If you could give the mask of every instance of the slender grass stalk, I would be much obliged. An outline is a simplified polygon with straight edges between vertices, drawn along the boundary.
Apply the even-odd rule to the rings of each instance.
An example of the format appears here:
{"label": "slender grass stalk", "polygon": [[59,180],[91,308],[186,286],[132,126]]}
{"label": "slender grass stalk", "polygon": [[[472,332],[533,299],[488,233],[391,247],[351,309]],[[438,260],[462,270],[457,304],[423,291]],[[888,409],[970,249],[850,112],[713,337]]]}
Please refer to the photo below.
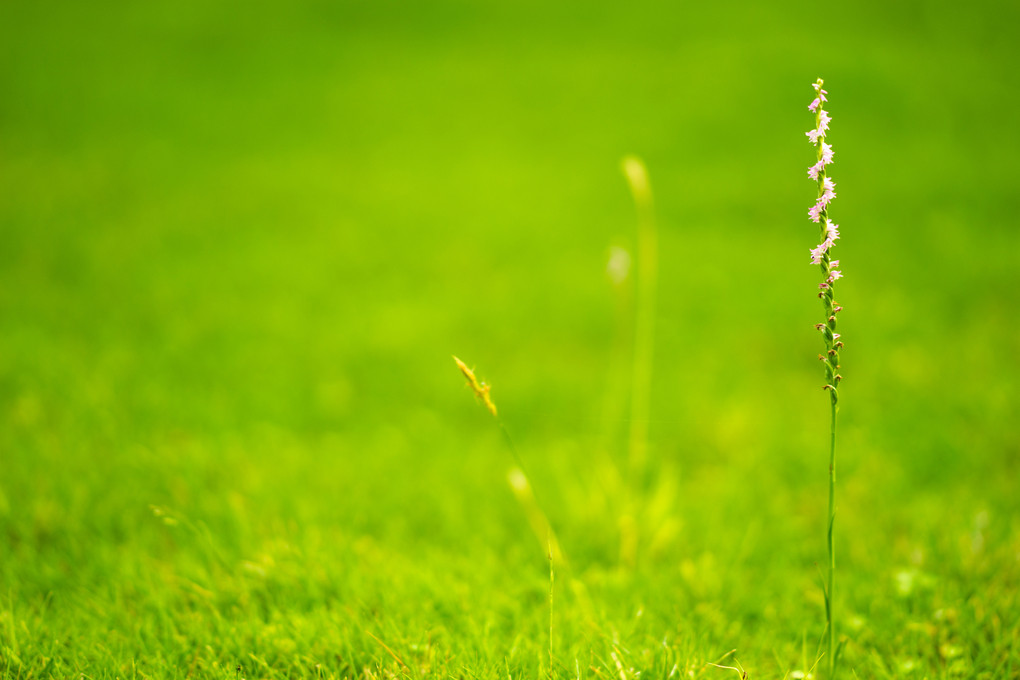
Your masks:
{"label": "slender grass stalk", "polygon": [[534,533],[542,545],[549,549],[550,558],[566,564],[567,560],[540,501],[537,497],[529,480],[527,469],[505,424],[499,416],[497,408],[490,395],[491,387],[478,379],[473,370],[457,357],[453,356],[454,361],[467,380],[469,386],[496,421],[516,466],[509,471],[508,478],[509,485],[522,508]]}
{"label": "slender grass stalk", "polygon": [[559,562],[566,563],[565,557],[545,512],[535,495],[531,484],[525,472],[519,466],[509,470],[508,477],[509,485],[524,513],[534,534],[544,548]]}
{"label": "slender grass stalk", "polygon": [[548,551],[547,555],[549,563],[549,664],[549,675],[552,679],[554,671],[554,640],[553,636],[554,626],[554,587],[555,583],[554,560],[552,533],[550,531],[548,543]]}
{"label": "slender grass stalk", "polygon": [[614,308],[612,349],[607,374],[607,383],[602,408],[602,424],[598,449],[605,456],[617,443],[621,425],[625,420],[624,413],[628,405],[628,382],[631,378],[633,319],[633,294],[632,255],[627,249],[619,245],[612,245],[609,250],[606,272],[613,291]]}
{"label": "slender grass stalk", "polygon": [[634,156],[628,156],[621,162],[634,199],[638,214],[637,269],[637,296],[634,341],[635,345],[631,397],[631,419],[629,445],[629,456],[631,472],[635,479],[639,479],[643,473],[647,461],[650,390],[654,344],[655,301],[657,284],[658,237],[654,216],[652,195],[646,167],[640,159]]}
{"label": "slender grass stalk", "polygon": [[625,414],[630,405],[630,383],[633,379],[634,297],[633,259],[630,251],[619,245],[610,247],[606,271],[612,289],[614,301],[613,339],[603,403],[599,441],[595,448],[594,469],[604,501],[617,520],[619,532],[619,562],[630,567],[634,563],[636,550],[636,534],[633,528],[630,484],[631,478],[614,457],[613,452],[621,442],[620,435],[626,425],[628,438],[632,424]]}
{"label": "slender grass stalk", "polygon": [[842,277],[842,272],[836,269],[840,261],[832,259],[830,253],[839,237],[838,226],[829,219],[829,204],[835,197],[835,183],[827,174],[826,167],[833,162],[833,149],[825,140],[831,118],[821,105],[827,101],[822,78],[812,84],[817,96],[808,107],[815,115],[815,128],[805,134],[818,149],[816,164],[808,169],[808,176],[817,182],[818,194],[815,204],[808,212],[810,219],[820,224],[822,243],[810,251],[812,264],[820,265],[824,281],[819,285],[818,297],[822,300],[826,321],[815,325],[822,334],[826,352],[818,358],[823,361],[826,379],[824,387],[830,394],[830,426],[829,491],[827,536],[828,566],[825,593],[827,637],[828,678],[835,679],[837,663],[835,602],[835,559],[834,536],[836,475],[835,458],[836,434],[836,418],[838,410],[838,385],[842,377],[836,372],[840,366],[839,351],[844,346],[837,331],[837,313],[843,309],[834,299],[835,281]]}

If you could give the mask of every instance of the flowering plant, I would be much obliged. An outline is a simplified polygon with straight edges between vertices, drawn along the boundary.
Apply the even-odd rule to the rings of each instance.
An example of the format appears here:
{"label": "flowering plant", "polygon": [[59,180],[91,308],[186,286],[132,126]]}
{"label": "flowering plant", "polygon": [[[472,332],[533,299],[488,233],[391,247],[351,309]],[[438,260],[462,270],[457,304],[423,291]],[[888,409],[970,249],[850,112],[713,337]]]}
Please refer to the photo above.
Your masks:
{"label": "flowering plant", "polygon": [[818,297],[822,300],[825,320],[814,327],[822,333],[826,351],[818,357],[823,361],[826,379],[825,389],[829,391],[831,412],[828,519],[827,540],[829,562],[825,595],[827,630],[829,678],[835,677],[837,651],[835,641],[834,606],[833,602],[835,562],[833,531],[835,512],[835,450],[838,395],[837,385],[842,378],[836,371],[840,368],[840,351],[844,345],[837,331],[837,315],[842,309],[834,299],[835,282],[842,277],[838,260],[831,258],[831,252],[840,236],[838,226],[829,218],[829,205],[836,196],[835,183],[827,174],[827,168],[833,161],[834,153],[831,145],[825,142],[832,116],[821,107],[827,100],[827,91],[823,89],[823,79],[819,79],[812,85],[817,95],[808,107],[815,115],[815,127],[805,134],[817,149],[817,162],[808,169],[807,174],[818,185],[818,195],[814,204],[808,211],[809,218],[821,227],[821,243],[810,251],[810,263],[820,266],[823,279],[818,285],[819,289]]}

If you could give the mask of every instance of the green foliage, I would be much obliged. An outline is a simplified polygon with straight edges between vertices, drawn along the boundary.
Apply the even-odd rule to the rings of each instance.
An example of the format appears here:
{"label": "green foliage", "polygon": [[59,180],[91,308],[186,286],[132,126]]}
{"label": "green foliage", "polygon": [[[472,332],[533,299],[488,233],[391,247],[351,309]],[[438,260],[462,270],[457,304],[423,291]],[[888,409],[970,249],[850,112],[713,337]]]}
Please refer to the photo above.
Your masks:
{"label": "green foliage", "polygon": [[[736,660],[755,678],[795,677],[813,666],[822,633],[827,404],[818,382],[814,244],[804,88],[820,74],[832,88],[839,202],[843,360],[855,368],[841,385],[838,596],[846,677],[999,678],[1020,673],[1020,499],[1016,419],[1020,345],[1016,168],[1018,89],[1015,4],[731,5],[460,2],[428,3],[6,3],[0,6],[0,634],[0,677],[544,677],[732,677]],[[636,217],[618,162],[632,151],[646,160],[656,194],[660,266],[646,466],[638,480],[627,477],[626,409],[632,308],[604,275],[609,245],[634,246]],[[472,360],[488,383],[571,564],[556,568],[551,670],[549,666],[549,565],[506,481],[507,451],[450,362],[451,352]]]}

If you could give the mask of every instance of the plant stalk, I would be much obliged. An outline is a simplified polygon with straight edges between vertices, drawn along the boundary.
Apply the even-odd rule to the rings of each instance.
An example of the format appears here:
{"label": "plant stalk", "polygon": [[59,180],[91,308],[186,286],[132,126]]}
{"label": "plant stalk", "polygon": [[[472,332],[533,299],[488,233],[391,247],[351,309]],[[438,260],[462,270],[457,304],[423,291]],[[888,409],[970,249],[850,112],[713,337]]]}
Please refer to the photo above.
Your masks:
{"label": "plant stalk", "polygon": [[657,284],[658,254],[658,238],[653,207],[653,201],[647,170],[642,161],[635,156],[629,156],[623,160],[623,168],[632,192],[638,214],[636,315],[634,337],[634,358],[631,393],[631,416],[629,446],[629,460],[632,479],[638,484],[644,473],[647,460],[651,384],[654,342],[655,300]]}
{"label": "plant stalk", "polygon": [[837,397],[834,391],[831,395],[831,418],[829,475],[828,533],[827,538],[829,562],[828,569],[827,599],[829,680],[834,680],[836,667],[835,646],[834,586],[835,564],[834,535],[835,503],[835,457]]}

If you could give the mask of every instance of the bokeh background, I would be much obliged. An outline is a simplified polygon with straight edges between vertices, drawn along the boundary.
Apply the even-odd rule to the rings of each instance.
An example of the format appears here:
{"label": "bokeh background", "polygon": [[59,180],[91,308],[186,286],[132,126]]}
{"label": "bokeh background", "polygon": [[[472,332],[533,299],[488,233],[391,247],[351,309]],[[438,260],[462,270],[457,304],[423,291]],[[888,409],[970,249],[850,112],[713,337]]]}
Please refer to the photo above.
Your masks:
{"label": "bokeh background", "polygon": [[[0,12],[0,664],[10,673],[211,672],[241,662],[263,674],[310,672],[316,663],[341,675],[396,663],[370,632],[411,665],[431,653],[478,676],[539,669],[548,617],[548,563],[505,479],[513,458],[449,359],[461,355],[487,381],[570,561],[555,621],[556,665],[615,669],[609,649],[635,668],[656,668],[662,654],[698,671],[733,647],[757,678],[809,666],[823,618],[816,563],[824,563],[828,416],[819,363],[817,269],[807,262],[818,231],[808,220],[812,81],[822,76],[830,93],[844,311],[838,544],[848,658],[863,676],[1000,672],[1015,654],[1020,520],[1018,410],[1018,77],[1017,3],[587,3],[383,2],[3,3]],[[637,219],[619,161],[632,152],[645,159],[655,194],[660,260],[647,477],[626,479],[633,285],[614,285],[605,272],[611,246],[634,250]]]}

